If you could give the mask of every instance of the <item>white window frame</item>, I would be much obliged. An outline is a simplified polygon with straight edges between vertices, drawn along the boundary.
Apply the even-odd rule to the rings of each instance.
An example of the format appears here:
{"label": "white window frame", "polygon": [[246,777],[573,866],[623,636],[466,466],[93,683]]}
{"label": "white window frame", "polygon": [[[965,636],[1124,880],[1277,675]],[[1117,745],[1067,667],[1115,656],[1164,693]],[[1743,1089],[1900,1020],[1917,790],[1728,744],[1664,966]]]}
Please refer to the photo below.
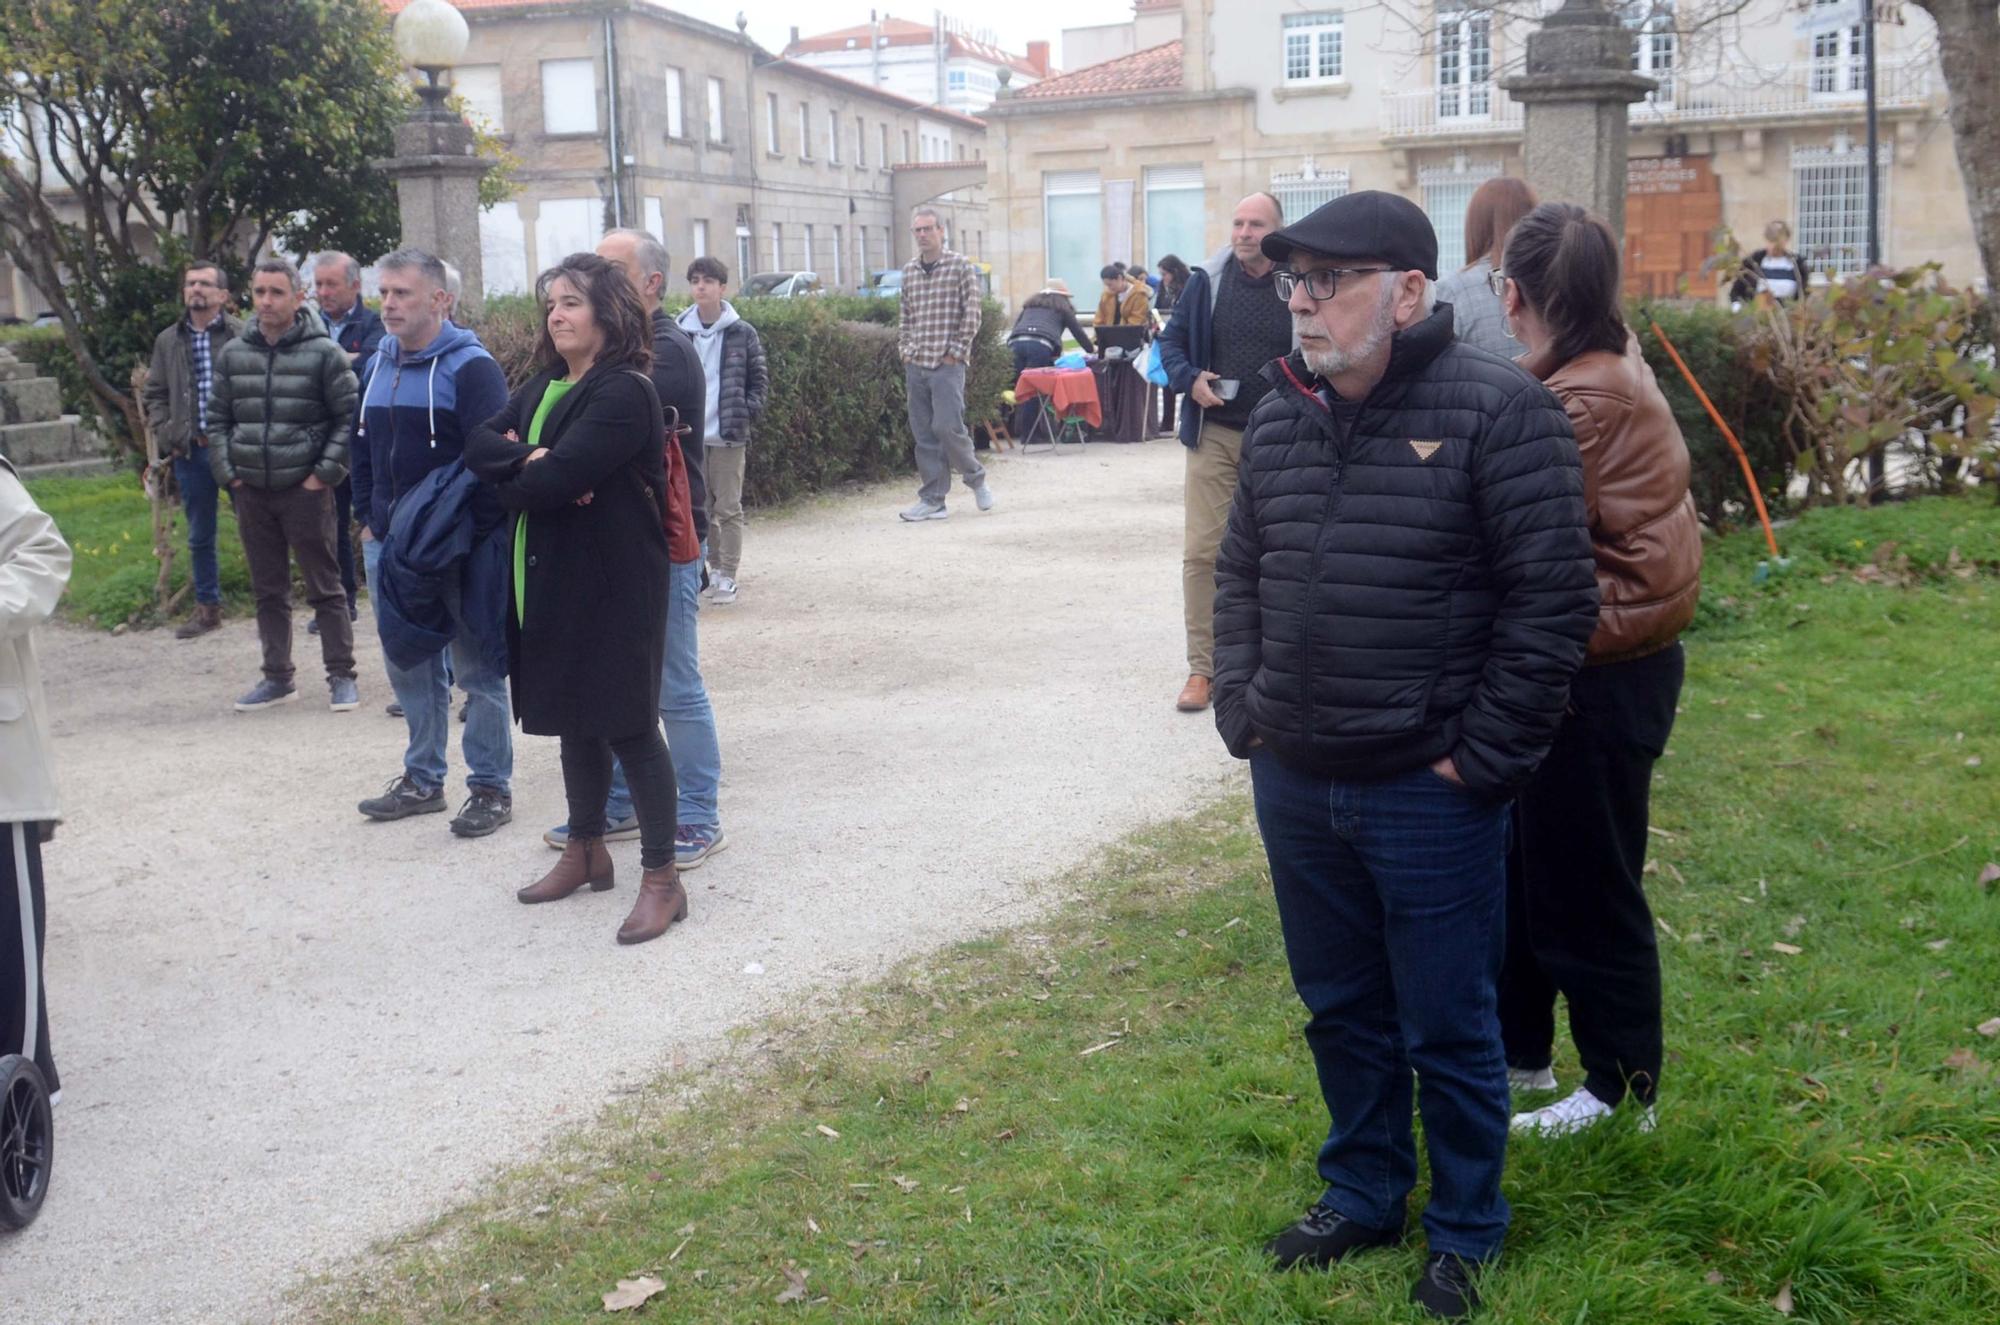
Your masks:
{"label": "white window frame", "polygon": [[1625,23],[1635,34],[1632,68],[1634,72],[1653,79],[1660,85],[1647,98],[1647,104],[1665,108],[1673,107],[1675,100],[1680,52],[1678,44],[1677,15],[1671,3],[1661,3],[1657,0],[1628,0]]}
{"label": "white window frame", "polygon": [[1495,93],[1493,82],[1492,20],[1488,13],[1457,11],[1439,15],[1434,68],[1436,76],[1437,114],[1440,122],[1475,122],[1491,120]]}
{"label": "white window frame", "polygon": [[664,74],[666,93],[666,131],[668,136],[675,139],[685,138],[684,99],[684,76],[681,68],[667,67]]}
{"label": "white window frame", "polygon": [[719,144],[726,141],[725,93],[722,78],[710,76],[706,79],[708,109],[707,120],[708,142]]}
{"label": "white window frame", "polygon": [[798,270],[805,272],[816,272],[814,256],[815,240],[815,226],[811,223],[805,223],[803,227],[802,248],[802,261]]}
{"label": "white window frame", "polygon": [[1865,34],[1860,24],[1824,29],[1812,33],[1810,38],[1812,54],[1809,70],[1809,87],[1812,98],[1817,101],[1847,101],[1865,96]]}
{"label": "white window frame", "polygon": [[779,119],[779,99],[776,92],[767,93],[767,152],[774,156],[781,154]]}
{"label": "white window frame", "polygon": [[1054,197],[1077,196],[1093,196],[1099,201],[1099,248],[1104,244],[1105,227],[1101,218],[1105,191],[1101,172],[1095,169],[1081,171],[1045,172],[1043,176],[1041,213],[1044,248],[1043,271],[1051,275],[1058,274],[1051,245],[1052,229],[1049,223],[1050,201]]}
{"label": "white window frame", "polygon": [[[1858,274],[1866,268],[1866,147],[1838,139],[1829,147],[1794,147],[1792,156],[1790,190],[1796,249],[1819,275],[1832,279]],[[1885,264],[1890,261],[1888,250],[1892,234],[1890,194],[1892,147],[1881,145],[1876,158],[1878,177],[1879,235]]]}
{"label": "white window frame", "polygon": [[[782,223],[772,222],[770,232],[772,264],[770,270],[776,272],[784,270],[782,255],[783,238]],[[750,274],[746,272],[745,279]]]}
{"label": "white window frame", "polygon": [[[543,133],[550,135],[579,135],[599,132],[597,68],[594,58],[540,61]],[[573,76],[586,71],[590,80],[588,97],[576,95],[575,89],[551,85],[552,74]]]}
{"label": "white window frame", "polygon": [[702,217],[691,220],[691,255],[696,258],[708,256],[708,221]]}
{"label": "white window frame", "polygon": [[490,131],[497,134],[506,132],[503,88],[500,65],[462,65],[451,72],[452,90],[463,102],[467,111]]}
{"label": "white window frame", "polygon": [[1284,86],[1291,87],[1337,84],[1344,81],[1344,14],[1337,10],[1283,15],[1281,30],[1281,80]]}
{"label": "white window frame", "polygon": [[837,224],[833,229],[832,254],[832,272],[833,286],[837,290],[841,287],[843,275],[843,261],[842,252],[845,237],[843,227]]}
{"label": "white window frame", "polygon": [[739,284],[750,274],[754,259],[754,236],[749,225],[740,223],[735,228],[737,269],[737,277]]}
{"label": "white window frame", "polygon": [[1288,223],[1299,219],[1321,206],[1352,191],[1351,174],[1347,168],[1319,168],[1313,157],[1306,157],[1297,170],[1273,170],[1270,177],[1270,191],[1279,201]]}
{"label": "white window frame", "polygon": [[857,286],[865,286],[868,276],[867,247],[867,226],[857,225],[854,232],[854,259],[857,271]]}
{"label": "white window frame", "polygon": [[[1446,265],[1456,265],[1456,255],[1463,252],[1465,212],[1473,192],[1486,181],[1503,173],[1502,163],[1497,160],[1470,161],[1461,156],[1449,164],[1423,167],[1418,172],[1421,206],[1431,221],[1439,245],[1438,251]],[[1441,196],[1433,196],[1433,190],[1439,190]]]}
{"label": "white window frame", "polygon": [[811,108],[808,102],[802,101],[798,104],[799,160],[808,162],[813,160],[811,125]]}

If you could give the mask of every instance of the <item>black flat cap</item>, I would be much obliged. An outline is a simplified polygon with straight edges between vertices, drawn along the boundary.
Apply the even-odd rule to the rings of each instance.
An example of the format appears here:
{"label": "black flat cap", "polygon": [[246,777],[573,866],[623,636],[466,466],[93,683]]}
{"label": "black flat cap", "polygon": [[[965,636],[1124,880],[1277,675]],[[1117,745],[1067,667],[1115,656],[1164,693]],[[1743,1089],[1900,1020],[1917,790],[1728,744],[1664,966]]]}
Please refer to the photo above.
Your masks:
{"label": "black flat cap", "polygon": [[1416,204],[1397,194],[1373,190],[1347,194],[1328,202],[1294,224],[1267,234],[1260,242],[1263,254],[1275,262],[1286,263],[1296,247],[1325,257],[1351,261],[1381,262],[1399,271],[1417,270],[1433,280],[1437,278],[1438,243],[1430,220]]}

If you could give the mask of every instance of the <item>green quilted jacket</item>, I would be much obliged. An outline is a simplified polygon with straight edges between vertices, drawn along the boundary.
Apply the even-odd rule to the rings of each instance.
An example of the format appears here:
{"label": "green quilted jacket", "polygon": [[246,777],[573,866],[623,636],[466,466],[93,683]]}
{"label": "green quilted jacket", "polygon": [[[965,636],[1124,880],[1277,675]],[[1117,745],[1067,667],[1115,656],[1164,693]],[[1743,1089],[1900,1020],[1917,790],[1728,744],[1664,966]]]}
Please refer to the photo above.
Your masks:
{"label": "green quilted jacket", "polygon": [[270,490],[288,490],[314,475],[331,487],[347,476],[349,447],[359,388],[347,354],[330,338],[319,313],[302,308],[293,326],[271,345],[253,318],[240,337],[227,343],[216,358],[210,410],[211,442],[208,451],[212,471],[221,487],[240,479],[246,486]]}

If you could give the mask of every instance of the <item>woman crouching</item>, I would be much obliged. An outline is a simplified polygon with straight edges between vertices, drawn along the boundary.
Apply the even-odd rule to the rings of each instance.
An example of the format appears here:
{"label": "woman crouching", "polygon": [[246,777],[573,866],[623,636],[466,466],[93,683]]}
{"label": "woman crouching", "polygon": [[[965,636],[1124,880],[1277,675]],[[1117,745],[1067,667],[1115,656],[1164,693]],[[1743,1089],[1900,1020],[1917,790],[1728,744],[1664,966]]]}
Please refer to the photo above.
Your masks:
{"label": "woman crouching", "polygon": [[616,937],[625,944],[651,941],[687,914],[687,899],[673,863],[677,793],[673,766],[657,722],[670,565],[663,515],[666,492],[663,412],[646,370],[651,360],[651,325],[623,269],[592,254],[578,253],[540,275],[536,291],[546,318],[538,349],[538,375],[513,395],[505,411],[474,432],[467,446],[468,465],[514,511],[508,628],[514,710],[526,734],[559,736],[570,831],[562,856],[546,876],[516,893],[523,904],[562,900],[586,886],[601,892],[614,886],[614,863],[604,843],[604,812],[614,753],[625,770],[640,827],[642,876],[638,898]]}

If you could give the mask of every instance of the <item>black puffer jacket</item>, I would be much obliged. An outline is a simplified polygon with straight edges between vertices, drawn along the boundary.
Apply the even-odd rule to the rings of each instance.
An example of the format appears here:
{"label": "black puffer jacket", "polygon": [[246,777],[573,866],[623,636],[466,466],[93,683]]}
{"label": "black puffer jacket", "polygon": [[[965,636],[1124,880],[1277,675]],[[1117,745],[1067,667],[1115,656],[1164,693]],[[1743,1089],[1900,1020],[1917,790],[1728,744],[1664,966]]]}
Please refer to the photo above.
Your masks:
{"label": "black puffer jacket", "polygon": [[227,343],[216,358],[209,416],[212,443],[208,449],[210,467],[219,485],[226,487],[239,478],[248,486],[276,491],[294,488],[312,474],[331,487],[345,479],[358,387],[348,355],[331,339],[317,311],[301,308],[292,326],[272,346],[253,318],[238,338]]}
{"label": "black puffer jacket", "polygon": [[[719,380],[708,384],[716,402],[715,435],[709,445],[746,446],[750,442],[755,419],[762,414],[768,401],[769,377],[766,353],[756,329],[738,315],[726,301],[715,325],[704,328],[698,308],[692,305],[682,313],[677,325],[691,340],[705,369],[711,353],[715,353]],[[720,351],[714,351],[712,337],[720,337]]]}
{"label": "black puffer jacket", "polygon": [[1232,754],[1245,758],[1256,736],[1288,765],[1323,776],[1362,781],[1392,777],[1451,755],[1470,789],[1505,796],[1531,776],[1550,746],[1599,612],[1579,455],[1564,409],[1541,383],[1500,358],[1453,340],[1451,308],[1441,304],[1428,319],[1396,335],[1387,374],[1357,409],[1342,402],[1336,416],[1297,354],[1265,369],[1274,388],[1248,420],[1238,490],[1218,560],[1214,694],[1216,722]]}

